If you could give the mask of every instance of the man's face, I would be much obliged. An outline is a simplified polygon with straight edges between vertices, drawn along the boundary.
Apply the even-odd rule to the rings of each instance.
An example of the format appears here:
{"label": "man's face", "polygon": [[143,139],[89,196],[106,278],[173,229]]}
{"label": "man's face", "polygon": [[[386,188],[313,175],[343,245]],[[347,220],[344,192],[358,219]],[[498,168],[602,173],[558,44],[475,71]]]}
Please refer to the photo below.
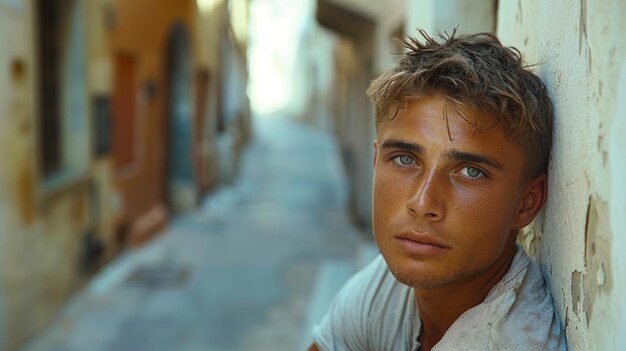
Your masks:
{"label": "man's face", "polygon": [[[463,118],[473,122],[475,117],[486,118],[469,111],[461,114],[449,103],[444,115],[445,97],[431,96],[406,103],[393,120],[380,122],[377,132],[373,196],[373,230],[380,250],[396,278],[405,284],[418,288],[434,288],[469,280],[496,270],[504,251],[514,245],[516,231],[530,222],[542,206],[546,196],[531,191],[533,180],[526,180],[524,173],[525,158],[520,148],[509,140],[501,126],[480,132]],[[535,200],[542,201],[530,214],[524,210]],[[539,186],[545,191],[545,176]]]}

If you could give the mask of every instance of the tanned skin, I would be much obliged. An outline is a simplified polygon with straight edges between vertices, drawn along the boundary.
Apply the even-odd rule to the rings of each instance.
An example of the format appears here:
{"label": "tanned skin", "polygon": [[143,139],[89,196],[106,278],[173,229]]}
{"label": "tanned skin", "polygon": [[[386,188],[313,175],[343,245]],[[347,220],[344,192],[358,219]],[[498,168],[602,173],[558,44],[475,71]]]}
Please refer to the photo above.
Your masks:
{"label": "tanned skin", "polygon": [[[545,174],[529,177],[525,167],[527,160],[520,147],[512,142],[501,126],[479,131],[469,122],[490,117],[477,111],[463,110],[449,103],[444,96],[433,95],[407,102],[394,118],[378,123],[375,147],[373,201],[373,231],[379,248],[391,272],[401,283],[413,287],[422,324],[420,335],[421,350],[430,351],[442,338],[453,323],[467,310],[483,302],[487,294],[509,269],[516,252],[515,242],[518,230],[529,224],[545,204],[547,193],[547,178]],[[314,343],[308,350],[319,350]]]}

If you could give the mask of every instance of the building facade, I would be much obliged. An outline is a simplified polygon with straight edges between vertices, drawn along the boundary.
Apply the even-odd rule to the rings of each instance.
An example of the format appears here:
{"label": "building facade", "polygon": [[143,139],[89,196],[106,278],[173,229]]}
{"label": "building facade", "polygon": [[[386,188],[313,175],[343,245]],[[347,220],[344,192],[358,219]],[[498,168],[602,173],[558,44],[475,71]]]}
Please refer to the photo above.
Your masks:
{"label": "building facade", "polygon": [[234,165],[250,134],[250,111],[246,94],[247,72],[246,42],[247,0],[124,1],[120,0],[1,0],[0,5],[0,88],[5,93],[0,96],[0,282],[0,349],[12,350],[49,323],[69,296],[93,272],[128,246],[141,244],[164,228],[171,216],[194,208],[203,196],[236,173],[235,165],[225,171],[224,160]]}

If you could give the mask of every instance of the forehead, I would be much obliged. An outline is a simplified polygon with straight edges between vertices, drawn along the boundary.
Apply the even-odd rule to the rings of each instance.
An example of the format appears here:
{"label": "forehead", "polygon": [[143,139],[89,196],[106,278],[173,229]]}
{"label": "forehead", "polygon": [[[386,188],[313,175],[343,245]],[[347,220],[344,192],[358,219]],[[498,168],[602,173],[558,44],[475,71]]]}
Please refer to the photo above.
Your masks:
{"label": "forehead", "polygon": [[[464,151],[477,151],[497,154],[503,151],[507,153],[522,154],[521,149],[509,136],[493,116],[468,108],[463,108],[440,95],[432,95],[409,101],[400,105],[396,116],[392,118],[384,118],[377,124],[377,138],[379,143],[392,139],[401,139],[405,141],[421,143],[425,147],[456,149]],[[390,115],[391,117],[395,112],[394,108]]]}

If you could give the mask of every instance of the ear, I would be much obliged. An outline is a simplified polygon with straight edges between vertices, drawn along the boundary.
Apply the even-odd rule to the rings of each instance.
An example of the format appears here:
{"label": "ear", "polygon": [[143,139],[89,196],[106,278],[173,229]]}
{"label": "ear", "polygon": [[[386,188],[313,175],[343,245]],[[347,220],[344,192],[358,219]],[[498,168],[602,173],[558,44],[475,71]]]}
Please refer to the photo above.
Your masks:
{"label": "ear", "polygon": [[546,203],[548,190],[548,182],[546,174],[542,174],[528,181],[523,191],[515,218],[514,219],[512,227],[514,229],[520,229],[531,223]]}
{"label": "ear", "polygon": [[375,140],[373,144],[374,150],[373,165],[375,169],[376,166],[378,155],[377,140]]}

